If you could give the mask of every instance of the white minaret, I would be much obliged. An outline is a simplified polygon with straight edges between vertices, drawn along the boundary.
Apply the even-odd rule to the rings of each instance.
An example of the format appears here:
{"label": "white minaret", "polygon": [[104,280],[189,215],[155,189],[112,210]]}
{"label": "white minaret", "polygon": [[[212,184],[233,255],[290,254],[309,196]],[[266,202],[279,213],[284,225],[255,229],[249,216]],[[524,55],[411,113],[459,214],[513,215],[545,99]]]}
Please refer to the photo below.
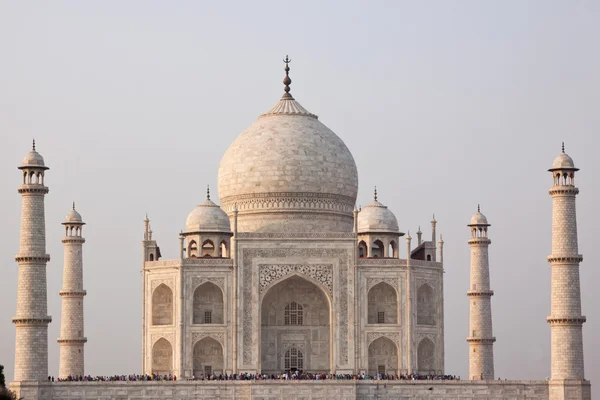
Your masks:
{"label": "white minaret", "polygon": [[[578,380],[584,380],[584,359],[582,333],[582,326],[586,319],[581,312],[579,265],[583,258],[578,252],[576,212],[575,200],[579,190],[574,184],[575,167],[572,159],[564,153],[564,143],[562,151],[554,161],[552,166],[549,170],[553,175],[554,184],[549,192],[552,197],[552,254],[547,258],[551,265],[551,315],[546,319],[551,327],[551,381]],[[566,394],[559,395],[551,389],[551,399],[566,398]]]}
{"label": "white minaret", "polygon": [[64,255],[63,288],[59,293],[62,299],[61,332],[58,342],[60,346],[60,354],[59,377],[64,378],[71,376],[84,376],[84,344],[88,341],[84,336],[84,326],[83,297],[87,294],[83,287],[83,269],[82,246],[85,240],[82,236],[82,230],[84,223],[81,216],[75,209],[75,205],[73,202],[73,208],[67,215],[63,223],[65,230],[65,235],[62,241],[64,245]]}
{"label": "white minaret", "polygon": [[471,248],[470,287],[467,293],[470,303],[470,334],[467,340],[469,344],[469,380],[494,380],[493,343],[497,340],[493,337],[492,328],[491,297],[493,293],[490,287],[488,247],[491,241],[488,237],[488,230],[489,224],[486,217],[482,214],[478,205],[478,211],[472,216],[469,225],[471,232],[471,237],[468,242]]}
{"label": "white minaret", "polygon": [[35,151],[35,140],[32,149],[25,157],[22,166],[18,167],[22,173],[22,184],[18,190],[22,197],[21,225],[20,236],[20,249],[15,258],[19,265],[16,315],[12,320],[16,327],[16,336],[14,381],[46,380],[48,373],[48,325],[51,321],[51,317],[47,315],[47,294],[46,265],[50,258],[46,252],[44,198],[49,190],[44,184],[45,171],[48,170],[41,155]]}

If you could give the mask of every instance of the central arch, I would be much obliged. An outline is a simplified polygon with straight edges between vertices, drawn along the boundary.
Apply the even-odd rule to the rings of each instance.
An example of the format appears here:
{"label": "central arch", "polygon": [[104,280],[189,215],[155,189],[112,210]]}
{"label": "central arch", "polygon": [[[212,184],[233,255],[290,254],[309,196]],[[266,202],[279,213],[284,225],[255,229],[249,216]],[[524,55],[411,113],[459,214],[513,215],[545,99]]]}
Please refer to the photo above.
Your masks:
{"label": "central arch", "polygon": [[320,286],[298,275],[293,275],[271,286],[265,294],[261,302],[261,372],[269,374],[278,373],[290,368],[302,369],[306,371],[327,373],[331,371],[331,315],[329,298]]}

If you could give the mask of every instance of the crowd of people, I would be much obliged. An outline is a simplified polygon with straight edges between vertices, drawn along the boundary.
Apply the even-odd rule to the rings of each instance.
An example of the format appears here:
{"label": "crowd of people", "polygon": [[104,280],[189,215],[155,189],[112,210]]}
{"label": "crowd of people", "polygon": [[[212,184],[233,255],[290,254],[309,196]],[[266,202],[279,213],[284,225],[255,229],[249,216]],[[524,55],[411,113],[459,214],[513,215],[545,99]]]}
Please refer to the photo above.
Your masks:
{"label": "crowd of people", "polygon": [[[220,381],[261,381],[290,380],[294,381],[301,380],[305,381],[312,380],[316,381],[333,380],[386,380],[399,380],[418,381],[425,380],[429,381],[434,380],[460,380],[460,376],[451,375],[417,374],[403,374],[399,375],[389,374],[378,374],[374,375],[362,374],[335,374],[313,373],[302,371],[287,371],[279,374],[252,374],[248,373],[234,374],[215,374],[195,376],[185,380]],[[56,382],[105,382],[128,381],[177,381],[177,376],[173,375],[145,374],[143,375],[124,375],[102,376],[71,376],[62,379],[49,376],[47,381]]]}

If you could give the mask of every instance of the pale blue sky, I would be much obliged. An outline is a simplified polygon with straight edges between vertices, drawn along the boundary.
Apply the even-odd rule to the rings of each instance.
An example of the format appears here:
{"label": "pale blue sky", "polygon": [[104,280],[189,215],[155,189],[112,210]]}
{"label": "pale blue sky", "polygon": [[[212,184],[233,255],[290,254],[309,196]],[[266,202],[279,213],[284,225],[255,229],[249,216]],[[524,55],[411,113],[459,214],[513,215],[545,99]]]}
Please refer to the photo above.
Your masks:
{"label": "pale blue sky", "polygon": [[547,192],[553,180],[547,171],[563,140],[580,170],[576,181],[581,190],[578,202],[583,310],[589,321],[584,325],[586,376],[596,382],[600,376],[600,313],[594,284],[600,280],[600,256],[594,250],[593,234],[597,221],[595,201],[600,194],[598,149],[600,72],[600,3],[591,1],[268,2],[130,1],[75,2],[0,2],[0,205],[5,212],[0,231],[0,362],[12,380],[15,330],[10,318],[15,314],[20,198],[16,191],[21,179],[16,169],[35,137],[48,166],[47,183],[51,188],[47,200],[48,285],[50,374],[57,375],[62,271],[61,222],[74,199],[86,222],[85,266],[86,370],[90,375],[141,372],[141,242],[144,212],[148,212],[164,258],[177,258],[178,234],[189,211],[204,198],[206,183],[215,190],[219,160],[233,139],[279,99],[283,88],[283,56],[291,55],[292,95],[345,141],[357,161],[360,182],[359,203],[367,205],[377,184],[380,199],[394,211],[403,231],[415,232],[419,224],[429,237],[431,214],[435,212],[445,240],[446,373],[468,375],[468,297],[469,256],[467,223],[479,202],[491,223],[491,260],[496,376],[514,379],[542,379],[549,375],[549,304],[551,199]]}

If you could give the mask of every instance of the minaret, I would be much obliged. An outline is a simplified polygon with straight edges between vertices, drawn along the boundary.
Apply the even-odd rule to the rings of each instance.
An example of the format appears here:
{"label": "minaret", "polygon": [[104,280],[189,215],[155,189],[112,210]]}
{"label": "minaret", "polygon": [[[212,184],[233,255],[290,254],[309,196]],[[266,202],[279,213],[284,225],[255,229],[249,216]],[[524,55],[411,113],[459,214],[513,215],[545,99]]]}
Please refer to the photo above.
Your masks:
{"label": "minaret", "polygon": [[73,208],[67,215],[62,224],[65,228],[65,235],[62,240],[64,252],[63,287],[59,293],[62,299],[61,332],[58,341],[60,345],[60,354],[59,377],[64,378],[71,376],[84,376],[84,344],[88,341],[84,336],[84,326],[83,297],[87,294],[83,287],[83,269],[82,246],[85,240],[82,236],[82,230],[84,223],[81,216],[75,209],[75,202]]}
{"label": "minaret", "polygon": [[[581,312],[579,265],[583,258],[578,252],[576,212],[575,200],[579,190],[574,184],[575,167],[572,159],[565,153],[563,144],[562,152],[554,161],[552,166],[549,170],[553,175],[554,184],[548,193],[552,196],[552,254],[547,258],[551,265],[551,315],[546,319],[551,327],[551,382],[570,380],[584,380],[584,359],[582,333],[582,326],[586,319]],[[565,394],[554,397],[552,387],[550,399],[559,398],[567,398]]]}
{"label": "minaret", "polygon": [[44,184],[45,171],[48,170],[41,155],[36,151],[34,141],[32,150],[25,156],[22,166],[18,167],[22,173],[22,184],[18,190],[22,197],[20,244],[19,252],[15,258],[19,265],[16,315],[12,320],[16,327],[15,363],[14,376],[14,381],[46,380],[48,373],[48,325],[51,321],[51,317],[47,315],[47,294],[46,265],[50,258],[46,252],[44,198],[49,190]]}
{"label": "minaret", "polygon": [[433,260],[431,261],[436,261],[436,250],[437,238],[436,231],[437,219],[436,221],[435,216],[434,214],[431,222],[432,228],[432,239],[431,241],[433,245],[434,251],[432,256]]}
{"label": "minaret", "polygon": [[469,344],[469,380],[494,380],[493,344],[496,340],[492,332],[491,297],[493,293],[490,287],[488,247],[491,241],[488,237],[488,229],[490,225],[478,206],[478,210],[472,217],[468,225],[471,231],[471,237],[468,242],[471,248],[470,289],[467,293],[470,303],[470,334],[467,340]]}

